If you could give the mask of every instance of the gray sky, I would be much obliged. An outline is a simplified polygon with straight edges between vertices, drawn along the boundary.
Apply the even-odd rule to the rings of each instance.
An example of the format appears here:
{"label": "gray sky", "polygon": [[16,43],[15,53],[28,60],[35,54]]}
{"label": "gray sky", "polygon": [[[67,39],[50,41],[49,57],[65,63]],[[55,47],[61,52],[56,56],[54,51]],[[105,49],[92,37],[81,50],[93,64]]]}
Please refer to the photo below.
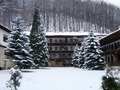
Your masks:
{"label": "gray sky", "polygon": [[106,2],[111,3],[119,7],[120,7],[120,0],[102,0],[104,1],[108,1]]}

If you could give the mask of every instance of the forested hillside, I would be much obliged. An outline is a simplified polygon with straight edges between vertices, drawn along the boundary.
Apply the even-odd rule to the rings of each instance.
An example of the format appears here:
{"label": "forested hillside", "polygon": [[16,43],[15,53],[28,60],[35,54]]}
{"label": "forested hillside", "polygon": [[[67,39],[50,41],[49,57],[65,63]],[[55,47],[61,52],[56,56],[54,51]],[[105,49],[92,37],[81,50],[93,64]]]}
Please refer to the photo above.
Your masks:
{"label": "forested hillside", "polygon": [[5,25],[11,26],[11,21],[17,14],[21,14],[25,21],[27,25],[31,25],[33,11],[35,6],[40,8],[41,13],[43,17],[44,24],[46,31],[52,31],[59,32],[57,31],[63,32],[68,31],[72,32],[73,31],[88,31],[92,29],[96,31],[97,32],[104,33],[108,33],[111,31],[113,31],[119,28],[120,22],[120,8],[117,7],[106,3],[102,1],[82,0],[16,0],[4,0],[4,1],[0,3],[0,10],[3,11],[0,15],[1,20],[1,24],[2,23]]}

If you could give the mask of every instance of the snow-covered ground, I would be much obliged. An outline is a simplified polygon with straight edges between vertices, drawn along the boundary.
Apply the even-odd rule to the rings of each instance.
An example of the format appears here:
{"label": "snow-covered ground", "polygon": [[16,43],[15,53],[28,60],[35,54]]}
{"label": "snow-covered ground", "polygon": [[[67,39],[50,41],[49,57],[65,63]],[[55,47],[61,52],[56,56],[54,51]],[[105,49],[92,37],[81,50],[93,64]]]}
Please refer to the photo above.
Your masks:
{"label": "snow-covered ground", "polygon": [[[102,76],[106,73],[103,71],[92,71],[82,70],[78,68],[68,67],[67,68],[63,67],[64,68],[57,67],[55,68],[51,67],[49,68],[41,69],[37,69],[31,70],[29,70],[33,72],[23,72],[23,77],[21,85],[22,86],[18,89],[21,90],[101,90],[100,87],[101,89]],[[4,71],[0,71],[0,90],[11,90],[6,88],[6,81],[9,80],[10,74],[9,70],[2,70]]]}

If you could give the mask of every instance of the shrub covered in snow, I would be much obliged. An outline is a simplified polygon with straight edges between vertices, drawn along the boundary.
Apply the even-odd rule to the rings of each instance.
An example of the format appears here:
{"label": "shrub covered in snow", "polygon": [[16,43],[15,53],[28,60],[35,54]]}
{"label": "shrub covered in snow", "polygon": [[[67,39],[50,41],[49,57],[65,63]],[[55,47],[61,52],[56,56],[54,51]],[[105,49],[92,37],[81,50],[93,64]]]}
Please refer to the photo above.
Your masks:
{"label": "shrub covered in snow", "polygon": [[105,90],[120,90],[120,72],[117,70],[113,70],[109,69],[106,71],[106,75],[104,77],[103,75],[102,82],[102,89]]}
{"label": "shrub covered in snow", "polygon": [[11,68],[10,71],[10,79],[7,83],[6,86],[12,90],[18,90],[18,87],[20,87],[20,85],[22,77],[21,71],[17,68]]}

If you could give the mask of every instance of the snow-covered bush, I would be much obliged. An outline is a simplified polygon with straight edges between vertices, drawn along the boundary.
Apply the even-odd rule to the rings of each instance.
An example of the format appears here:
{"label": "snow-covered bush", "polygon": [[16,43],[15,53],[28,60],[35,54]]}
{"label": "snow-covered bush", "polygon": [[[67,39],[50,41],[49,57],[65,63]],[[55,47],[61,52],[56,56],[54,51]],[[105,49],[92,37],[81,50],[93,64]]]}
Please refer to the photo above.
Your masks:
{"label": "snow-covered bush", "polygon": [[21,71],[17,68],[11,68],[10,71],[10,79],[7,83],[6,85],[8,89],[9,88],[12,90],[18,90],[18,88],[19,88],[21,83],[22,75]]}
{"label": "snow-covered bush", "polygon": [[103,76],[102,81],[102,89],[105,90],[120,90],[120,72],[117,70],[113,70],[109,68],[110,69],[106,70],[106,74],[107,75]]}

